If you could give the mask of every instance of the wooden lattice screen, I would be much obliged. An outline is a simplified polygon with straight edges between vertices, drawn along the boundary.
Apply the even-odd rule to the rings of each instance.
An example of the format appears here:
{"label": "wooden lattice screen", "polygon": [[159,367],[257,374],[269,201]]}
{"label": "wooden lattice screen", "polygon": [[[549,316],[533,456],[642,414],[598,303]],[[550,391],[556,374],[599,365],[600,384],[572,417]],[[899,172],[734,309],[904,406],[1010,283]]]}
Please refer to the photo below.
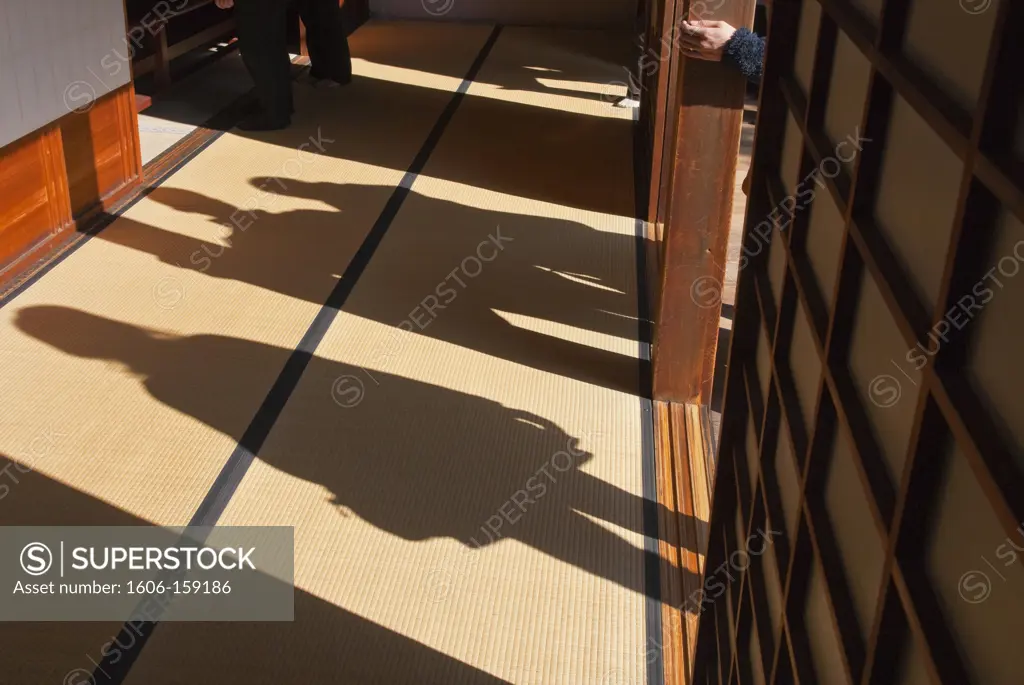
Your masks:
{"label": "wooden lattice screen", "polygon": [[1024,662],[1018,645],[1024,630],[1024,358],[1024,160],[1024,2],[1016,0],[774,0],[733,333],[694,682],[725,685],[762,683],[1008,685],[1024,684]]}

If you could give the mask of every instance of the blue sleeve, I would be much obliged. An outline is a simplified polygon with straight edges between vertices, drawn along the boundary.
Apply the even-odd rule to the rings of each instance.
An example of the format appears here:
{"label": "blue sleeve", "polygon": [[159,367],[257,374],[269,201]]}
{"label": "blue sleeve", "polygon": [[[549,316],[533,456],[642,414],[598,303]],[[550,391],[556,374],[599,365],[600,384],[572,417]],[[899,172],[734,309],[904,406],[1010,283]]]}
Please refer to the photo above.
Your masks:
{"label": "blue sleeve", "polygon": [[765,39],[755,34],[747,28],[739,28],[724,46],[723,61],[737,69],[750,81],[754,83],[759,83],[762,75],[765,46]]}

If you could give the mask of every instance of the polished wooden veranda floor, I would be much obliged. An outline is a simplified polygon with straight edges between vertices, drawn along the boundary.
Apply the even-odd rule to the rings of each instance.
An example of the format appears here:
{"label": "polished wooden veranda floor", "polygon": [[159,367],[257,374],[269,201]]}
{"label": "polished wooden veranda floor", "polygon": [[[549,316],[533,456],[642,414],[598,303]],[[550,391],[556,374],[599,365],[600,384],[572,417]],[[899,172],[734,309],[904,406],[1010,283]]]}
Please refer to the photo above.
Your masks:
{"label": "polished wooden veranda floor", "polygon": [[[625,685],[648,683],[643,502],[645,426],[639,379],[637,236],[634,215],[631,111],[613,108],[629,36],[506,27],[463,25],[369,23],[354,35],[356,81],[346,89],[324,92],[296,86],[297,124],[286,132],[248,136],[229,131],[112,223],[0,308],[0,456],[30,468],[0,505],[4,525],[294,525],[296,542],[295,623],[160,624],[123,681],[136,685],[267,683],[546,683]],[[119,624],[8,624],[0,628],[0,683],[61,683],[74,668],[92,672]]]}

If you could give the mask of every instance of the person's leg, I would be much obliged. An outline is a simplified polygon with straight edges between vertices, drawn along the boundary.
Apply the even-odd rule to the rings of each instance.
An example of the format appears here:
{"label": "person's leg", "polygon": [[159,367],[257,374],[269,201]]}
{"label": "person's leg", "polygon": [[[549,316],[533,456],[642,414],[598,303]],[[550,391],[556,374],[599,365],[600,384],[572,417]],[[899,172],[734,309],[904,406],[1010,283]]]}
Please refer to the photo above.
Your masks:
{"label": "person's leg", "polygon": [[287,51],[286,3],[281,0],[240,0],[236,5],[235,12],[240,49],[244,63],[254,82],[256,95],[262,110],[255,118],[246,121],[240,126],[251,130],[281,128],[290,124],[291,102],[290,63]]}
{"label": "person's leg", "polygon": [[336,1],[333,10],[334,20],[333,24],[337,49],[334,64],[335,70],[334,79],[341,83],[348,83],[352,77],[352,65],[350,47],[347,38],[346,28],[343,14]]}
{"label": "person's leg", "polygon": [[352,70],[350,53],[342,14],[337,0],[308,0],[312,6],[312,20],[317,26],[317,39],[321,44],[318,56],[320,61],[314,64],[316,71],[311,71],[312,75],[342,84],[349,83]]}
{"label": "person's leg", "polygon": [[260,43],[259,10],[259,3],[252,0],[241,0],[234,8],[239,49],[243,63],[254,83],[257,98],[262,106],[267,95],[264,91],[264,84],[263,51]]}
{"label": "person's leg", "polygon": [[306,46],[310,63],[309,76],[315,80],[325,78],[325,60],[322,24],[316,13],[315,0],[298,0],[297,8],[306,32]]}
{"label": "person's leg", "polygon": [[291,59],[288,52],[287,24],[288,16],[288,3],[282,0],[265,0],[267,7],[265,15],[269,58],[273,75],[273,96],[275,104],[273,115],[289,119],[294,108],[292,96],[291,69]]}

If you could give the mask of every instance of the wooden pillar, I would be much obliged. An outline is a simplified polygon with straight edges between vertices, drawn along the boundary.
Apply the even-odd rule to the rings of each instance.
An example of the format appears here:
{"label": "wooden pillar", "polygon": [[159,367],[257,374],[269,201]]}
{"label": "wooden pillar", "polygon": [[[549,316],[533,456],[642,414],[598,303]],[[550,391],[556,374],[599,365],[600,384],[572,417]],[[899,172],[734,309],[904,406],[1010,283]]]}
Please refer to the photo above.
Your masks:
{"label": "wooden pillar", "polygon": [[[662,252],[660,290],[656,305],[653,364],[655,400],[710,404],[729,232],[746,82],[739,72],[724,64],[683,57],[674,45],[672,68],[678,70],[678,85],[673,100],[668,103],[670,117],[677,117],[671,149],[671,178],[664,184],[668,195]],[[752,27],[756,0],[716,0],[712,3],[691,2],[687,10],[691,19],[722,20],[736,27]]]}
{"label": "wooden pillar", "polygon": [[298,21],[299,27],[300,55],[308,58],[309,56],[307,37],[307,28],[305,24],[300,18]]}
{"label": "wooden pillar", "polygon": [[170,55],[167,33],[167,25],[165,21],[153,35],[154,47],[154,77],[157,88],[161,90],[168,87],[171,84]]}

